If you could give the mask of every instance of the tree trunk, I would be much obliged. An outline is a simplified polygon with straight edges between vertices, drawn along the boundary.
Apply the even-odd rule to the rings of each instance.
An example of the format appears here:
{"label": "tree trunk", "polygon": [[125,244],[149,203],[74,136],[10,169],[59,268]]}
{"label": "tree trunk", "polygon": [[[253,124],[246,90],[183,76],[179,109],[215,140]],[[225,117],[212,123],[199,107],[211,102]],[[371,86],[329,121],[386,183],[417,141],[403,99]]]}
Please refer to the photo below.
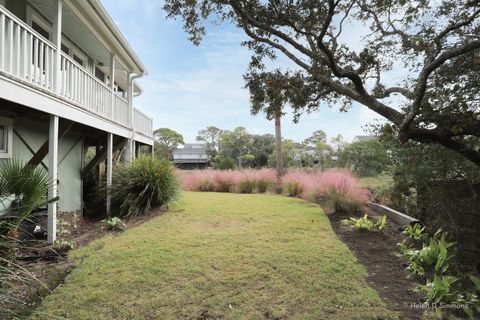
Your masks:
{"label": "tree trunk", "polygon": [[281,125],[281,114],[276,114],[275,117],[275,132],[276,154],[276,160],[277,182],[277,191],[282,189],[281,188],[281,178],[283,174],[283,155],[282,146]]}

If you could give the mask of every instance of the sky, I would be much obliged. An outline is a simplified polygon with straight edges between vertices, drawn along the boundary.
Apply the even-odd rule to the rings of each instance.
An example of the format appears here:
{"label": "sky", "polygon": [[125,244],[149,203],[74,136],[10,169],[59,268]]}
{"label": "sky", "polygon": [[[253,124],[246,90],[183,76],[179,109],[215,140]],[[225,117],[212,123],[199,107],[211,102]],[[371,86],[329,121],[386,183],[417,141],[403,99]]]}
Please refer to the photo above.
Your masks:
{"label": "sky", "polygon": [[[255,134],[274,134],[274,124],[260,115],[254,116],[250,115],[248,91],[243,88],[244,84],[242,76],[247,68],[250,56],[248,49],[239,45],[245,38],[243,32],[227,24],[210,28],[207,35],[199,46],[194,46],[188,39],[188,35],[183,31],[182,21],[166,19],[162,0],[101,0],[104,6],[136,52],[148,70],[148,75],[138,81],[144,90],[144,94],[134,99],[134,105],[154,118],[154,129],[166,127],[183,134],[185,142],[194,142],[197,132],[208,126],[214,126],[229,131],[239,126],[245,127],[248,132]],[[346,141],[351,141],[355,135],[364,135],[364,125],[380,117],[365,107],[355,104],[347,113],[338,111],[338,107],[322,106],[318,112],[303,115],[298,124],[293,123],[291,115],[285,115],[282,125],[282,137],[300,142],[317,130],[325,131],[329,139],[341,133]],[[285,67],[289,62],[281,59],[277,62],[279,67]]]}

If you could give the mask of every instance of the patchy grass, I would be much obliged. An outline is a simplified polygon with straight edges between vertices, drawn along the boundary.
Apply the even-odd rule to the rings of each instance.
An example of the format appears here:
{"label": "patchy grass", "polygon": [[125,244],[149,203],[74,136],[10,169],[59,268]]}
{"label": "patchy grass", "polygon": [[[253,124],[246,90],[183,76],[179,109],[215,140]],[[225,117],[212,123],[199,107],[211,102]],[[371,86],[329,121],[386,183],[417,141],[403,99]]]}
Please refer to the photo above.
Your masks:
{"label": "patchy grass", "polygon": [[52,315],[71,319],[345,319],[397,319],[397,314],[388,310],[375,291],[367,285],[367,272],[342,242],[335,235],[326,216],[317,205],[297,199],[273,195],[256,195],[184,192],[182,200],[164,215],[116,236],[110,235],[72,253],[71,258],[79,261],[79,265],[66,279],[65,283],[46,299],[36,319],[52,319]]}

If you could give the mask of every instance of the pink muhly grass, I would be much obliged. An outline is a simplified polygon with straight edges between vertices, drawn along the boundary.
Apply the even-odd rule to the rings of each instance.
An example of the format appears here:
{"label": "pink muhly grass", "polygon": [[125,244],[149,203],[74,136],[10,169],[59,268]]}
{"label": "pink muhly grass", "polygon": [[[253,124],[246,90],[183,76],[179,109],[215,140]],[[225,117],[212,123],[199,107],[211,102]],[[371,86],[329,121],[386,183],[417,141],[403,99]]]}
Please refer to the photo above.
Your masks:
{"label": "pink muhly grass", "polygon": [[276,181],[276,172],[272,169],[265,168],[259,170],[254,173],[254,177],[256,185],[256,189],[258,193],[264,193],[268,191],[268,189],[275,185]]}
{"label": "pink muhly grass", "polygon": [[312,180],[312,175],[302,170],[295,169],[297,170],[292,170],[286,173],[282,178],[282,186],[284,191],[288,196],[295,197],[299,197],[306,192],[308,187],[309,189],[313,185]]}
{"label": "pink muhly grass", "polygon": [[213,177],[213,182],[215,187],[215,191],[220,192],[233,192],[240,179],[240,175],[238,171],[226,170],[222,171],[216,171]]}
{"label": "pink muhly grass", "polygon": [[331,203],[336,211],[340,211],[350,213],[354,213],[360,210],[362,206],[368,202],[369,196],[368,190],[360,188],[358,180],[351,172],[343,170],[332,170],[330,171],[325,171],[318,175],[318,183],[321,188],[316,196],[319,197],[315,200],[323,199]]}

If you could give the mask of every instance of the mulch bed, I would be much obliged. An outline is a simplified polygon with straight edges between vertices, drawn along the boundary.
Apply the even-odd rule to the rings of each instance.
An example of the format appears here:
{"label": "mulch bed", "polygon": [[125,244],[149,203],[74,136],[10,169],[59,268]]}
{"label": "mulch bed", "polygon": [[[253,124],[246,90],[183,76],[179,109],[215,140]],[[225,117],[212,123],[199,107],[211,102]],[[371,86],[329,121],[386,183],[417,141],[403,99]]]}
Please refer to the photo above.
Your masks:
{"label": "mulch bed", "polygon": [[[415,280],[407,278],[409,274],[406,268],[405,261],[396,255],[398,252],[396,244],[402,241],[405,237],[401,232],[400,226],[390,222],[388,228],[381,233],[373,231],[362,231],[352,230],[351,226],[346,226],[340,221],[349,217],[338,213],[328,214],[332,226],[338,237],[349,247],[360,263],[364,265],[368,273],[368,279],[370,286],[378,292],[389,308],[400,313],[400,319],[405,320],[412,320],[421,319],[424,310],[411,307],[414,303],[418,304],[422,303],[422,297],[413,291],[414,287],[419,284]],[[369,212],[369,216],[375,216],[375,213]]]}

